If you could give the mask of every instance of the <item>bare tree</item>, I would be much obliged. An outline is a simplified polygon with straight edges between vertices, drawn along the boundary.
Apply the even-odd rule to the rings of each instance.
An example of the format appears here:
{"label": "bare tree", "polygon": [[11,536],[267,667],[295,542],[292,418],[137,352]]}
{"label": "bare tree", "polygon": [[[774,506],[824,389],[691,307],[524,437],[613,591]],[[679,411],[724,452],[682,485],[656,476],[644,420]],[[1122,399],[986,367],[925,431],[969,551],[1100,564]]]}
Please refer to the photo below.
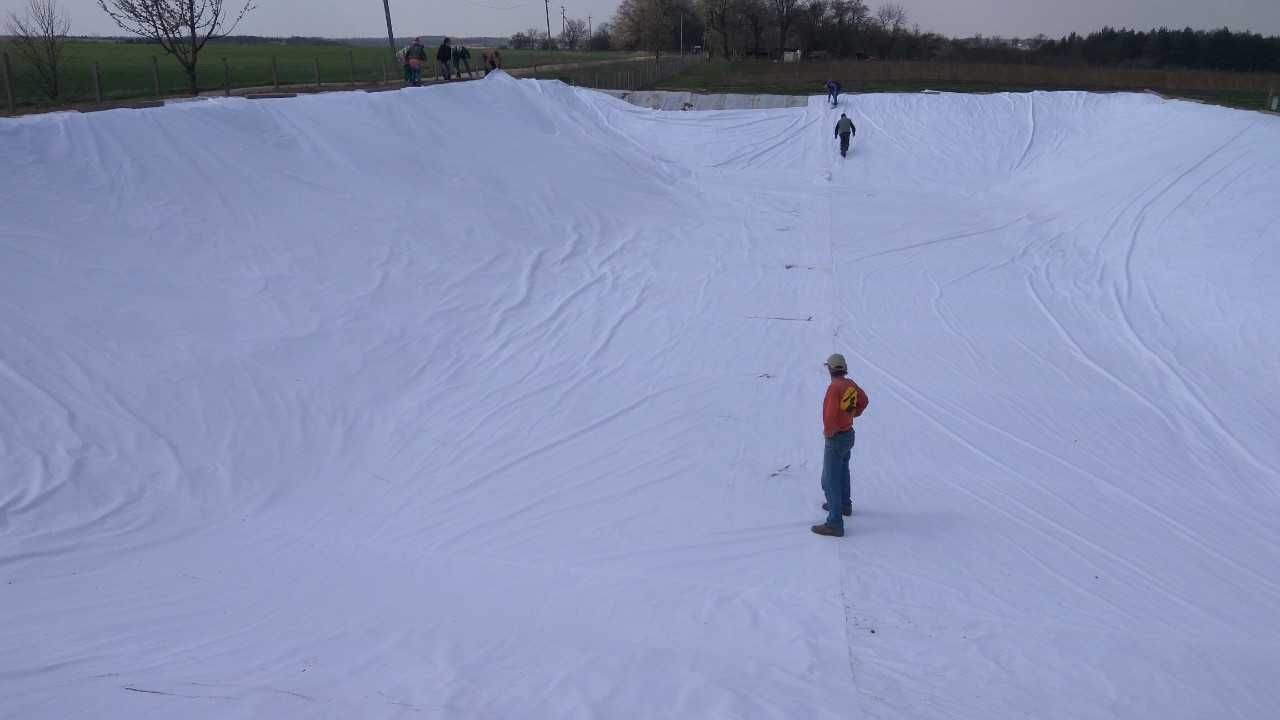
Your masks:
{"label": "bare tree", "polygon": [[616,12],[612,25],[614,33],[625,47],[652,51],[659,57],[663,49],[669,49],[675,26],[676,16],[672,0],[622,0]]}
{"label": "bare tree", "polygon": [[595,26],[595,31],[589,40],[588,45],[588,49],[595,51],[605,51],[613,49],[612,44],[612,29],[610,23],[605,22]]}
{"label": "bare tree", "polygon": [[864,36],[870,21],[870,11],[863,0],[832,0],[830,7],[833,37],[832,48],[841,56],[849,56],[858,53],[861,45],[865,40]]}
{"label": "bare tree", "polygon": [[246,14],[254,9],[253,0],[247,0],[233,20],[224,6],[224,0],[97,0],[98,4],[122,30],[157,43],[180,63],[186,73],[192,95],[198,94],[197,66],[199,54],[209,39],[229,36]]}
{"label": "bare tree", "polygon": [[734,11],[734,0],[698,0],[698,8],[705,20],[707,29],[720,35],[722,56],[726,59],[731,58],[731,39],[738,24],[738,19]]}
{"label": "bare tree", "polygon": [[567,19],[561,35],[561,41],[564,46],[570,49],[576,49],[580,42],[587,38],[587,24],[585,20],[579,19]]}
{"label": "bare tree", "polygon": [[32,67],[46,95],[53,101],[60,96],[62,71],[65,63],[66,38],[71,26],[70,19],[57,4],[56,0],[28,0],[27,14],[23,17],[11,12],[7,24],[7,31],[12,38],[16,53]]}
{"label": "bare tree", "polygon": [[906,11],[899,5],[887,3],[877,8],[873,24],[872,43],[880,57],[888,59],[899,55],[905,48],[901,42],[907,19]]}
{"label": "bare tree", "polygon": [[512,35],[510,39],[510,44],[513,49],[535,49],[539,47],[542,42],[543,30],[536,28],[530,28],[522,32],[518,32]]}
{"label": "bare tree", "polygon": [[763,34],[767,24],[767,20],[770,10],[765,4],[765,0],[735,0],[736,15],[752,39],[752,55],[759,55]]}
{"label": "bare tree", "polygon": [[882,29],[894,36],[898,36],[907,22],[907,14],[904,8],[900,5],[893,3],[886,3],[878,8],[876,12],[876,20]]}
{"label": "bare tree", "polygon": [[800,0],[769,0],[769,5],[779,30],[779,36],[778,49],[780,53],[785,50],[787,37],[800,8]]}
{"label": "bare tree", "polygon": [[797,10],[796,27],[795,35],[800,47],[808,52],[822,46],[823,35],[827,31],[831,17],[831,8],[828,0],[805,0]]}

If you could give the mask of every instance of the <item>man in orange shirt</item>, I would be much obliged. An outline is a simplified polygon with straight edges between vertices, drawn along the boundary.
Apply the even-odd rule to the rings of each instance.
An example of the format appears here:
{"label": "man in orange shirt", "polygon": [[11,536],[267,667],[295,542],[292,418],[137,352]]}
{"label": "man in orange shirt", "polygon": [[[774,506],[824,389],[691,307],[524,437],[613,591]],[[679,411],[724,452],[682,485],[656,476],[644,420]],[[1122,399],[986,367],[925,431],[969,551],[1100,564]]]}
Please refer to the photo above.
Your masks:
{"label": "man in orange shirt", "polygon": [[823,508],[829,512],[825,523],[812,526],[811,531],[820,535],[839,537],[844,536],[843,517],[851,514],[849,461],[855,438],[852,421],[863,413],[869,402],[865,392],[854,382],[847,377],[847,364],[842,354],[832,354],[825,363],[832,379],[824,398],[822,412],[825,441],[825,448],[822,475],[822,486],[826,499]]}

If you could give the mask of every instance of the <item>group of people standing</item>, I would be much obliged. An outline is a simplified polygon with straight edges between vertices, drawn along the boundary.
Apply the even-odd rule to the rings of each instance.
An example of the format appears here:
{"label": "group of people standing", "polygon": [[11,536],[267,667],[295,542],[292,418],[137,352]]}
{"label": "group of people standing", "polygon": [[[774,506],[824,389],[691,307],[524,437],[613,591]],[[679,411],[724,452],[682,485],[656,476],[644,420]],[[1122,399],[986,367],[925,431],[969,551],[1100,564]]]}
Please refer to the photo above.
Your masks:
{"label": "group of people standing", "polygon": [[[454,79],[462,79],[464,71],[469,77],[474,77],[474,72],[470,64],[471,52],[465,45],[452,45],[450,38],[445,37],[436,50],[437,75],[446,81]],[[410,45],[400,50],[397,54],[403,66],[405,82],[412,86],[421,86],[423,70],[428,61],[428,54],[421,38],[417,37]],[[483,53],[483,68],[485,74],[503,67],[500,51],[496,49],[490,52]]]}

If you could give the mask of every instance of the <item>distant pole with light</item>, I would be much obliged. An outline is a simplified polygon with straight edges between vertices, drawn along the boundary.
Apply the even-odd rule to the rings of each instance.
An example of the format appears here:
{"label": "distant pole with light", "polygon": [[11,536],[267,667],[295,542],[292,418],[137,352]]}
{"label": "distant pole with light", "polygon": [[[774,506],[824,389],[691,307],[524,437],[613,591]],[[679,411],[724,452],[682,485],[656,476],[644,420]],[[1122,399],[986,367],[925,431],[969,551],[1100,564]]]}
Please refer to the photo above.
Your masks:
{"label": "distant pole with light", "polygon": [[389,8],[389,0],[383,0],[389,44],[393,57],[396,53],[396,47],[392,24],[391,16]]}

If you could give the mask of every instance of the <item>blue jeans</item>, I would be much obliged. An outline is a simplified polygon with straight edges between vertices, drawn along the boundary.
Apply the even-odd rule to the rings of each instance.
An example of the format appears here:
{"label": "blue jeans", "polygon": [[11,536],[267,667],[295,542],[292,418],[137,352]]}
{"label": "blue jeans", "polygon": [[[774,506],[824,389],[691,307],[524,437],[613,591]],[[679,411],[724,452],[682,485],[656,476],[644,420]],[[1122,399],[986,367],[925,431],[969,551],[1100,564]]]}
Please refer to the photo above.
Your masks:
{"label": "blue jeans", "polygon": [[822,486],[825,496],[829,513],[825,524],[837,528],[843,528],[842,509],[850,503],[850,472],[849,467],[851,452],[855,442],[855,432],[850,430],[826,439],[822,475]]}

